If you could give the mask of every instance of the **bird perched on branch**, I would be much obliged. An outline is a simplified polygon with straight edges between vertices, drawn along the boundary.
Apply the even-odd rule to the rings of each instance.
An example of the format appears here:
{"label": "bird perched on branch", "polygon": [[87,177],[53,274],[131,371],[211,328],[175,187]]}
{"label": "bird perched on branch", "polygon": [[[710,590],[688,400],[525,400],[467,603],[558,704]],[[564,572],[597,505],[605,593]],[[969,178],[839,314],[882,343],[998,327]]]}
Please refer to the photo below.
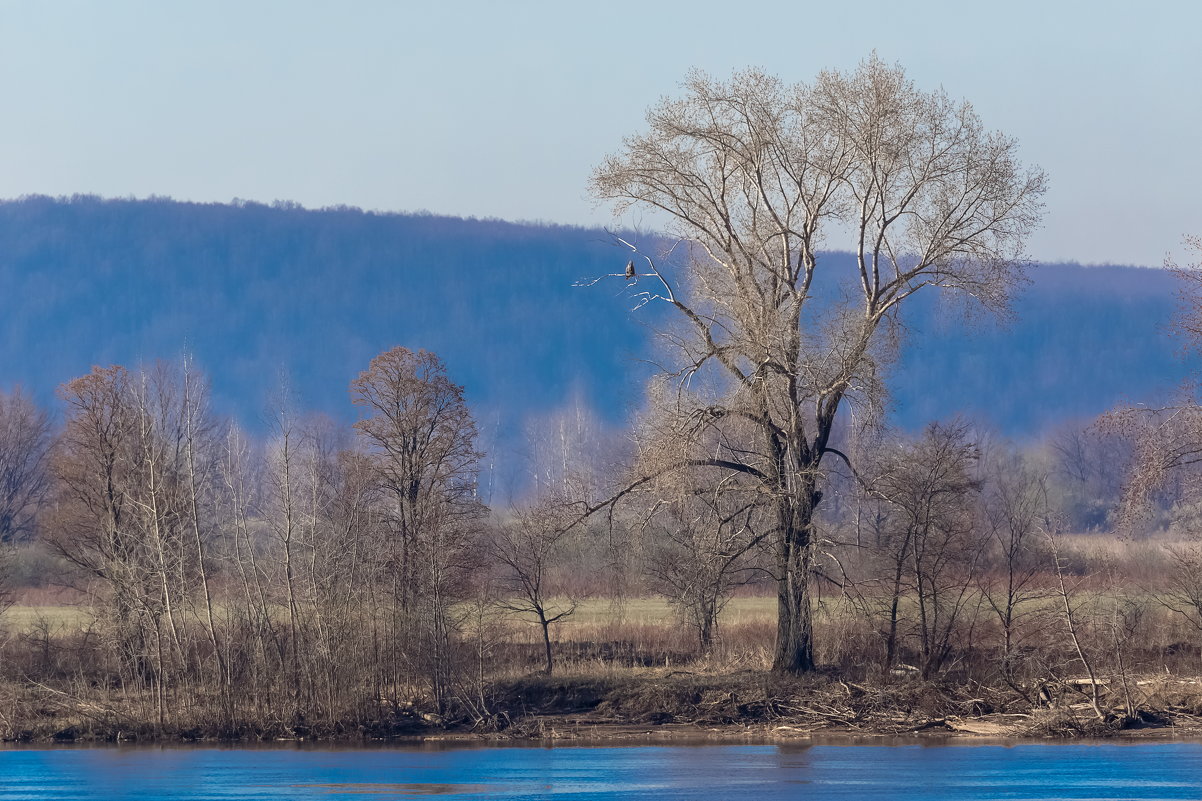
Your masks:
{"label": "bird perched on branch", "polygon": [[626,265],[625,276],[627,280],[633,280],[636,276],[634,261],[630,259]]}

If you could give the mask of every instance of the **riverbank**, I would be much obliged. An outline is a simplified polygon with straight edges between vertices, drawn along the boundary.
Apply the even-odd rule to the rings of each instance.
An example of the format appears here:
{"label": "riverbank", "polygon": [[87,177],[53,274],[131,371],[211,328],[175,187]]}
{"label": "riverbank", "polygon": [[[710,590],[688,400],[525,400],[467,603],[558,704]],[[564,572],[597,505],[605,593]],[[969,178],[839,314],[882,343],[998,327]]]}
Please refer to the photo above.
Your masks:
{"label": "riverbank", "polygon": [[1099,688],[1099,714],[1078,681],[1043,687],[1044,702],[1033,704],[1011,689],[903,678],[878,685],[861,684],[826,675],[792,680],[755,672],[723,676],[696,676],[678,673],[634,682],[531,678],[508,687],[509,706],[525,712],[511,726],[488,736],[544,739],[629,740],[688,738],[784,740],[820,737],[852,740],[890,737],[1032,739],[1202,737],[1202,685],[1195,679],[1171,677],[1131,680],[1142,702],[1128,714],[1111,706],[1119,699],[1108,689]]}
{"label": "riverbank", "polygon": [[[1014,740],[1125,738],[1202,738],[1202,683],[1193,678],[1164,676],[1129,680],[1123,693],[1099,686],[1098,711],[1078,680],[1045,685],[1032,693],[1035,703],[1012,689],[903,678],[872,686],[823,675],[791,679],[754,671],[723,675],[701,675],[674,670],[657,675],[527,677],[492,685],[481,702],[442,715],[414,706],[381,704],[372,716],[355,721],[253,721],[232,717],[220,722],[214,713],[163,726],[140,719],[119,708],[73,700],[66,694],[39,697],[44,702],[6,703],[0,714],[9,742],[42,743],[137,742],[374,742],[407,741],[479,742],[562,741],[629,743],[698,741],[868,740],[897,737]],[[1131,694],[1132,715],[1125,710]]]}

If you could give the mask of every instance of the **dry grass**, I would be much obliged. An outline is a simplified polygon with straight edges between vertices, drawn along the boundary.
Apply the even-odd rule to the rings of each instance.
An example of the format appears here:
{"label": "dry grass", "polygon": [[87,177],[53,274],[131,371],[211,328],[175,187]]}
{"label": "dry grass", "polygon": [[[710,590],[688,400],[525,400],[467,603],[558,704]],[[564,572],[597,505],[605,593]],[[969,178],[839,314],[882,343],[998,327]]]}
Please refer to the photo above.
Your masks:
{"label": "dry grass", "polygon": [[85,626],[92,614],[86,608],[74,605],[56,604],[37,605],[23,604],[15,604],[0,614],[0,628],[15,633],[27,633],[44,625],[53,630],[76,629]]}
{"label": "dry grass", "polygon": [[[581,602],[572,616],[563,622],[561,630],[563,638],[578,639],[572,632],[592,627],[619,624],[674,626],[679,625],[679,618],[674,608],[664,599],[656,597],[626,599],[619,603],[604,598],[591,599]],[[731,626],[775,620],[776,601],[774,597],[744,597],[732,599],[722,614],[720,621],[720,626]]]}
{"label": "dry grass", "polygon": [[[660,626],[674,628],[680,625],[678,616],[672,606],[662,598],[629,598],[619,603],[603,598],[588,599],[579,603],[576,612],[557,626],[559,638],[566,640],[594,640],[599,629],[614,627]],[[0,614],[0,626],[12,631],[26,632],[42,621],[54,626],[78,627],[90,619],[91,611],[85,606],[61,603],[34,603],[16,603]],[[720,626],[734,627],[775,621],[776,597],[743,597],[733,599],[722,614]]]}
{"label": "dry grass", "polygon": [[[1106,723],[1095,725],[1090,712],[1063,705],[1051,710],[1030,707],[1031,693],[998,683],[993,650],[997,633],[979,621],[949,669],[930,683],[884,671],[877,628],[837,597],[825,597],[814,618],[820,670],[816,676],[783,682],[769,675],[775,631],[775,597],[749,596],[733,599],[722,616],[713,649],[700,655],[693,634],[663,599],[634,597],[620,604],[597,598],[581,605],[574,617],[555,629],[555,677],[539,676],[542,660],[540,630],[531,620],[494,614],[475,626],[465,623],[461,669],[474,682],[477,643],[488,642],[481,682],[498,691],[500,708],[519,734],[527,722],[518,721],[527,712],[575,717],[587,713],[594,722],[764,726],[810,731],[833,726],[853,731],[896,732],[1004,727],[996,735],[1096,736],[1170,715],[1193,721],[1202,711],[1202,685],[1195,683],[1202,653],[1190,646],[1197,636],[1163,610],[1151,608],[1142,622],[1139,641],[1127,644],[1128,682],[1137,713],[1124,717],[1119,693],[1105,693]],[[96,718],[98,706],[121,708],[128,718],[146,717],[153,705],[139,697],[106,699],[104,685],[94,683],[94,667],[77,631],[92,618],[88,606],[57,603],[24,603],[0,618],[0,630],[36,632],[32,638],[9,638],[17,668],[36,672],[44,661],[65,679],[41,689],[12,685],[8,703],[0,681],[0,711],[39,736],[49,737],[62,728],[105,733],[113,726]],[[1079,675],[1081,668],[1058,641],[1055,625],[1031,644],[1021,682]],[[175,727],[216,732],[204,693],[174,700]],[[1106,618],[1089,623],[1097,669],[1112,687],[1118,687]],[[262,720],[245,726],[241,736],[275,736]],[[40,630],[47,627],[49,650],[42,654]]]}

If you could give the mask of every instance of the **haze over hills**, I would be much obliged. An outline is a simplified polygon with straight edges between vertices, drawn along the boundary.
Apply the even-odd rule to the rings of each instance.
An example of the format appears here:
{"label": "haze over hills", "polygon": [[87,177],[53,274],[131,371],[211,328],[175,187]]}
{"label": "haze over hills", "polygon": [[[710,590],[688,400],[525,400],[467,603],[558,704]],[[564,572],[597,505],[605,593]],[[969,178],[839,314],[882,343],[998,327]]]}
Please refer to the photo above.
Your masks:
{"label": "haze over hills", "polygon": [[[464,384],[485,435],[511,449],[520,427],[575,398],[583,398],[609,423],[621,422],[640,398],[650,340],[646,311],[633,313],[617,283],[579,288],[576,280],[620,270],[626,259],[602,230],[339,209],[307,210],[291,204],[193,204],[162,199],[126,200],[30,198],[0,202],[0,386],[21,383],[46,400],[58,384],[101,364],[131,364],[190,353],[211,377],[217,407],[255,429],[282,374],[305,407],[347,420],[354,417],[346,387],[376,353],[397,344],[431,350],[443,357],[454,380]],[[1007,324],[967,319],[928,295],[906,313],[910,336],[892,376],[892,422],[909,429],[962,411],[1007,434],[1022,437],[1069,419],[1095,415],[1122,399],[1145,402],[1165,395],[1189,373],[1165,331],[1175,309],[1175,278],[1160,269],[1039,265],[1014,301],[1015,319]]]}

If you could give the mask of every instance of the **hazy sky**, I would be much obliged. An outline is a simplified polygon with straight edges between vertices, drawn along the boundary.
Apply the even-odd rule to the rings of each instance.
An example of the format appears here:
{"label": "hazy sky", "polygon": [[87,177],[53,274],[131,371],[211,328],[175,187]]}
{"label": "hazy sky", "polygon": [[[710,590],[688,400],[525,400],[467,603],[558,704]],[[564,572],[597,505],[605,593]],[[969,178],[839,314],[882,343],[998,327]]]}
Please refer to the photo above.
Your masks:
{"label": "hazy sky", "polygon": [[368,208],[594,224],[611,220],[585,196],[590,168],[641,125],[645,108],[676,88],[690,66],[720,74],[756,65],[789,80],[809,80],[822,68],[852,69],[874,47],[883,59],[902,63],[917,84],[971,100],[987,125],[1018,137],[1024,158],[1045,168],[1051,180],[1045,226],[1030,243],[1035,258],[1159,265],[1185,234],[1202,232],[1202,2],[1176,2],[875,2],[656,2],[523,2],[167,0],[0,0],[0,197],[32,194],[164,195],[202,201],[287,199],[311,206],[346,204]]}

